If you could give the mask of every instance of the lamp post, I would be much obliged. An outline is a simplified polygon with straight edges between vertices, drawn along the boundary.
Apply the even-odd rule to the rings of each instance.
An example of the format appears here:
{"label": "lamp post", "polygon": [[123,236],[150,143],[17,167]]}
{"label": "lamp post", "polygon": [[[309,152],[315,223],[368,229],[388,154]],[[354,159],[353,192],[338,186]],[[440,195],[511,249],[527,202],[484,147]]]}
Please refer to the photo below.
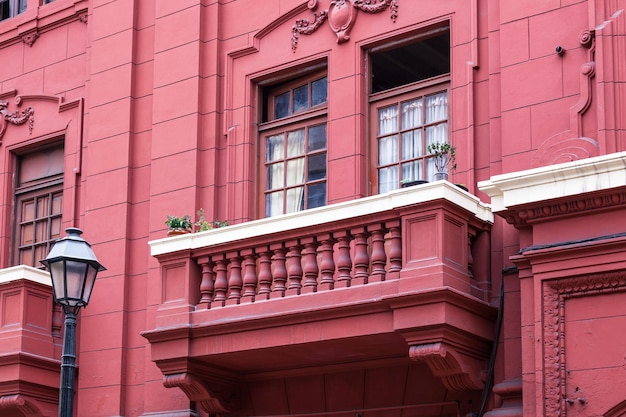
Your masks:
{"label": "lamp post", "polygon": [[80,308],[87,305],[94,285],[97,273],[106,269],[98,261],[89,243],[80,237],[82,230],[75,228],[66,228],[67,236],[57,241],[45,259],[40,261],[49,270],[51,277],[55,302],[62,305],[65,315],[65,325],[62,357],[58,417],[73,417],[73,403],[75,371],[76,366],[75,337],[76,317]]}

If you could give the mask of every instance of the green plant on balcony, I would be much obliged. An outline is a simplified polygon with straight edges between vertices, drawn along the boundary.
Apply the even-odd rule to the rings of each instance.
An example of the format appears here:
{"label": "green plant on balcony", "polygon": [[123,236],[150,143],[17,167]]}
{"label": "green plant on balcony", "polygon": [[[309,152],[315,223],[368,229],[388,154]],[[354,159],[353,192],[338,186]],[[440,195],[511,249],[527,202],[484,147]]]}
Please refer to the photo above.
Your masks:
{"label": "green plant on balcony", "polygon": [[172,215],[167,215],[167,218],[165,222],[168,228],[168,236],[180,234],[188,233],[192,232],[194,226],[190,216],[188,215],[184,215],[180,217]]}
{"label": "green plant on balcony", "polygon": [[427,145],[427,151],[433,160],[435,167],[435,174],[434,179],[437,180],[446,179],[447,181],[448,174],[456,169],[456,156],[455,147],[446,142],[435,142]]}
{"label": "green plant on balcony", "polygon": [[221,221],[217,220],[211,221],[207,221],[205,215],[204,209],[200,208],[197,212],[198,220],[193,224],[197,228],[196,232],[203,231],[211,230],[212,229],[224,227],[228,225],[228,221]]}

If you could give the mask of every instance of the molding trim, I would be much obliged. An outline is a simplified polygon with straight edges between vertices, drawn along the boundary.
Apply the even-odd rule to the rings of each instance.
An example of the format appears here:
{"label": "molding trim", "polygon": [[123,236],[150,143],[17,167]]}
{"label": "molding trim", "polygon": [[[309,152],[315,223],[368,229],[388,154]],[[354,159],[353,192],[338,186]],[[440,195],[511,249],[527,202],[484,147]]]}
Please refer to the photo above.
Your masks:
{"label": "molding trim", "polygon": [[565,417],[567,413],[567,403],[573,401],[567,397],[566,386],[566,376],[565,323],[565,301],[571,298],[626,291],[626,271],[622,270],[588,276],[569,278],[543,282],[543,344],[544,402],[545,417]]}
{"label": "molding trim", "polygon": [[494,176],[490,180],[478,182],[479,189],[489,195],[492,200],[491,206],[494,212],[504,211],[516,206],[547,201],[565,197],[570,197],[588,193],[626,186],[626,152],[620,152],[537,168]]}

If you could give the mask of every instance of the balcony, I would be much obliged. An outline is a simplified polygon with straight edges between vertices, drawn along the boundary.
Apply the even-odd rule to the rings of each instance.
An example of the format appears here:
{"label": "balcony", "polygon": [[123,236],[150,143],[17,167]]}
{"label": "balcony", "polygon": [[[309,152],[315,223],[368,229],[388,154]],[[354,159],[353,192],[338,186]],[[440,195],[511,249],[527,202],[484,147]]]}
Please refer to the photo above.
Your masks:
{"label": "balcony", "polygon": [[398,415],[404,409],[416,409],[421,416],[457,415],[462,411],[458,401],[483,388],[481,376],[486,369],[496,311],[486,302],[489,285],[489,235],[493,217],[489,208],[472,195],[447,182],[441,181],[285,216],[250,222],[204,232],[150,241],[151,253],[161,263],[153,298],[158,299],[155,328],[143,333],[151,345],[152,358],[163,372],[165,387],[180,387],[199,408],[210,413],[242,415],[323,414],[333,415],[352,409],[382,416]]}
{"label": "balcony", "polygon": [[54,358],[60,357],[62,320],[60,311],[53,311],[53,297],[49,273],[24,265],[0,270],[0,416],[52,416],[57,414],[58,404],[60,369],[60,361]]}

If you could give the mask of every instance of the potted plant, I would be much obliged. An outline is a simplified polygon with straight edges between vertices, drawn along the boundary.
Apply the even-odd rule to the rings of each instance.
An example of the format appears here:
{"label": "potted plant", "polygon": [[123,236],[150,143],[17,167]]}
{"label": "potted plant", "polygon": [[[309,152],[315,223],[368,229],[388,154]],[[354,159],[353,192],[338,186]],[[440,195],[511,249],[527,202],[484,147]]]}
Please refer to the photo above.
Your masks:
{"label": "potted plant", "polygon": [[204,209],[197,210],[198,221],[193,224],[199,229],[195,231],[206,231],[211,229],[224,227],[228,225],[228,221],[223,221],[215,220],[211,222],[206,220],[205,215]]}
{"label": "potted plant", "polygon": [[171,215],[167,215],[167,219],[165,223],[168,227],[168,231],[167,235],[170,236],[188,233],[191,233],[193,229],[193,224],[190,215],[185,215],[181,217]]}
{"label": "potted plant", "polygon": [[435,142],[427,145],[427,151],[432,157],[434,162],[435,168],[434,180],[448,180],[448,173],[454,171],[456,168],[456,159],[455,148],[447,142]]}

